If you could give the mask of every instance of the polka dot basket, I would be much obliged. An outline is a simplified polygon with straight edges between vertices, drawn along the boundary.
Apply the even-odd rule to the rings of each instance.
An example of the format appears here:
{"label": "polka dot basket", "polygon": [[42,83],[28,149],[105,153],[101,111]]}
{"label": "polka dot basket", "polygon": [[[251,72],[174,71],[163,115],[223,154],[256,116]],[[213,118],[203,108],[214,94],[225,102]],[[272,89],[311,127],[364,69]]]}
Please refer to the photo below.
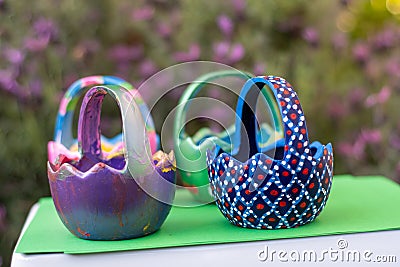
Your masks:
{"label": "polka dot basket", "polygon": [[[235,154],[229,154],[217,145],[207,151],[208,174],[213,194],[217,200],[216,203],[223,215],[234,225],[247,228],[266,229],[280,229],[297,227],[313,221],[323,209],[328,198],[332,183],[333,169],[333,150],[331,144],[324,145],[319,142],[309,143],[306,123],[302,108],[296,93],[290,84],[283,78],[271,76],[259,76],[248,80],[244,86],[240,96],[243,100],[237,105],[237,113],[241,115],[242,122],[240,148]],[[284,139],[275,142],[275,146],[268,151],[261,151],[258,145],[256,132],[257,124],[254,109],[258,93],[266,88],[272,91],[279,108],[284,132]],[[247,135],[247,140],[242,137]]]}

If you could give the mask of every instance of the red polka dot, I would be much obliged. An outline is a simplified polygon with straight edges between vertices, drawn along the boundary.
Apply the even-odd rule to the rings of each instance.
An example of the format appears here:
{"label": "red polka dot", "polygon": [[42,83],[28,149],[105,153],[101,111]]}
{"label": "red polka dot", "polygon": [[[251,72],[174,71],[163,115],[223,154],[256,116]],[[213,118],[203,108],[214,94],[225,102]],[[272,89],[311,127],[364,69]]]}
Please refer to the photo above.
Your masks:
{"label": "red polka dot", "polygon": [[300,100],[296,99],[294,101],[296,105],[297,103],[297,105],[301,103],[298,101]]}
{"label": "red polka dot", "polygon": [[239,182],[242,182],[243,181],[243,177],[241,175],[238,179]]}
{"label": "red polka dot", "polygon": [[327,153],[327,149],[324,149],[324,155],[327,155],[328,151]]}
{"label": "red polka dot", "polygon": [[239,205],[238,208],[241,212],[244,208],[242,205]]}
{"label": "red polka dot", "polygon": [[288,82],[286,82],[286,86],[288,87],[292,87],[292,85]]}
{"label": "red polka dot", "polygon": [[287,145],[285,145],[284,148],[285,151],[288,151],[289,150],[289,146]]}
{"label": "red polka dot", "polygon": [[280,104],[283,108],[286,104],[286,102],[284,101],[280,101]]}
{"label": "red polka dot", "polygon": [[297,160],[295,159],[294,159],[290,162],[294,165],[295,164],[297,164]]}
{"label": "red polka dot", "polygon": [[289,176],[289,172],[287,171],[285,171],[281,174],[286,177]]}
{"label": "red polka dot", "polygon": [[287,135],[291,135],[292,133],[292,131],[291,130],[287,130],[286,133]]}
{"label": "red polka dot", "polygon": [[248,219],[250,222],[254,222],[254,218],[250,218]]}
{"label": "red polka dot", "polygon": [[303,169],[302,174],[304,175],[308,175],[309,171],[308,168],[304,168],[306,169]]}
{"label": "red polka dot", "polygon": [[227,202],[224,203],[225,207],[229,207],[229,203]]}
{"label": "red polka dot", "polygon": [[271,218],[268,219],[269,222],[275,222],[276,220],[276,219],[271,217]]}
{"label": "red polka dot", "polygon": [[309,189],[313,189],[315,186],[315,184],[314,183],[310,183],[309,185]]}
{"label": "red polka dot", "polygon": [[273,85],[275,89],[279,88],[279,85],[277,84],[275,84]]}
{"label": "red polka dot", "polygon": [[277,196],[278,195],[278,191],[276,190],[271,190],[270,194],[273,196]]}
{"label": "red polka dot", "polygon": [[306,134],[306,129],[303,128],[299,131],[303,134]]}
{"label": "red polka dot", "polygon": [[290,114],[290,118],[293,120],[294,120],[298,117],[297,116],[295,113],[291,113],[293,114]]}
{"label": "red polka dot", "polygon": [[231,174],[235,174],[236,170],[235,172],[235,169],[232,169],[231,172]]}
{"label": "red polka dot", "polygon": [[306,206],[306,202],[301,202],[300,205],[301,208],[305,208]]}
{"label": "red polka dot", "polygon": [[280,207],[285,207],[286,206],[286,202],[284,201],[280,201],[279,204]]}
{"label": "red polka dot", "polygon": [[221,170],[219,172],[220,177],[222,175],[223,175],[224,172]]}
{"label": "red polka dot", "polygon": [[225,157],[225,161],[229,161],[230,158],[229,157]]}
{"label": "red polka dot", "polygon": [[290,221],[294,221],[295,219],[295,217],[292,217],[288,220]]}
{"label": "red polka dot", "polygon": [[308,218],[312,216],[311,215],[313,214],[309,213],[305,216]]}
{"label": "red polka dot", "polygon": [[272,164],[272,160],[270,159],[266,159],[265,162],[267,164]]}
{"label": "red polka dot", "polygon": [[246,195],[249,195],[251,193],[250,190],[246,189],[245,192]]}
{"label": "red polka dot", "polygon": [[283,93],[286,95],[289,95],[290,92],[289,91],[285,89]]}
{"label": "red polka dot", "polygon": [[260,174],[257,176],[258,180],[263,180],[264,179],[264,175]]}
{"label": "red polka dot", "polygon": [[297,148],[300,149],[304,146],[303,145],[300,141],[298,144],[297,142]]}
{"label": "red polka dot", "polygon": [[328,184],[329,182],[329,178],[325,178],[325,184]]}
{"label": "red polka dot", "polygon": [[264,205],[260,203],[256,205],[256,209],[260,210],[264,209]]}
{"label": "red polka dot", "polygon": [[231,193],[233,189],[232,188],[228,188],[227,192],[230,193]]}
{"label": "red polka dot", "polygon": [[292,193],[296,194],[298,192],[298,188],[294,188],[290,191],[292,191]]}
{"label": "red polka dot", "polygon": [[243,169],[244,167],[244,170],[247,170],[249,168],[248,165],[244,165]]}
{"label": "red polka dot", "polygon": [[318,166],[320,169],[324,166],[323,165],[321,161]]}
{"label": "red polka dot", "polygon": [[236,219],[240,221],[241,220],[243,219],[238,215],[237,214]]}
{"label": "red polka dot", "polygon": [[317,202],[320,203],[322,201],[322,197],[318,198]]}

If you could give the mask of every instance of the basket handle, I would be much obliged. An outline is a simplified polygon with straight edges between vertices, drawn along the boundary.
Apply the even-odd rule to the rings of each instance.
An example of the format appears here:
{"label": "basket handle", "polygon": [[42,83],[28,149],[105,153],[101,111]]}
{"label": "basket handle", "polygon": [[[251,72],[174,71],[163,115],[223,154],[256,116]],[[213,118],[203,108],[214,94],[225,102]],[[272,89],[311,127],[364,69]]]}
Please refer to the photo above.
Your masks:
{"label": "basket handle", "polygon": [[[244,131],[248,133],[254,132],[256,122],[254,113],[250,107],[256,98],[252,97],[255,92],[257,95],[260,91],[264,93],[264,88],[268,87],[275,97],[275,106],[277,106],[279,110],[283,126],[284,142],[284,156],[286,156],[288,152],[298,152],[302,155],[309,144],[306,123],[301,105],[297,95],[290,84],[283,78],[272,76],[260,76],[249,79],[244,85],[239,99],[240,99],[237,109],[237,113],[242,115],[242,121],[244,126],[244,130],[239,120],[237,127],[241,127],[241,131],[235,132],[241,137],[235,137],[243,139]],[[249,142],[250,157],[251,156],[258,152],[258,146],[256,138],[251,137],[245,140]]]}
{"label": "basket handle", "polygon": [[121,86],[97,86],[90,89],[85,95],[82,104],[78,124],[78,145],[81,155],[91,158],[99,158],[102,152],[101,147],[100,117],[102,104],[104,97],[108,94],[112,96],[119,106],[122,118],[122,134],[125,148],[124,154],[128,168],[135,171],[135,175],[145,175],[153,172],[153,167],[151,157],[151,152],[148,138],[146,132],[144,120],[139,108],[135,101],[133,93]]}
{"label": "basket handle", "polygon": [[141,112],[146,121],[146,130],[149,137],[152,150],[154,152],[156,151],[159,145],[159,139],[156,134],[153,120],[147,107],[138,91],[128,82],[120,78],[112,76],[90,76],[83,78],[76,81],[68,88],[60,104],[59,110],[56,121],[54,136],[54,140],[58,143],[60,143],[69,148],[74,142],[72,135],[72,126],[74,111],[78,101],[85,89],[91,86],[102,85],[115,85],[123,87],[134,92],[134,97],[136,102],[139,106]]}

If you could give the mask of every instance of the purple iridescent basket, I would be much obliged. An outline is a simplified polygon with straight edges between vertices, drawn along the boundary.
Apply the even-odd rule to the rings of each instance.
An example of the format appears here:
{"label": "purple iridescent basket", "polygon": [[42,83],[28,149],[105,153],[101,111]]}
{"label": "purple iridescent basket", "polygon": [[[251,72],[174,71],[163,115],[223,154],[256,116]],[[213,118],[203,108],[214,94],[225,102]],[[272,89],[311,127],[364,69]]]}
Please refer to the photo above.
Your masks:
{"label": "purple iridescent basket", "polygon": [[[127,239],[146,235],[154,232],[160,228],[169,213],[175,192],[175,170],[173,162],[173,154],[167,155],[160,151],[152,155],[143,117],[131,91],[119,86],[98,86],[89,90],[84,97],[81,108],[78,125],[78,136],[79,158],[70,159],[64,148],[57,152],[58,156],[54,162],[48,161],[48,175],[51,192],[58,215],[69,231],[78,237],[85,239],[100,240],[114,240]],[[100,113],[103,100],[108,93],[117,101],[122,117],[122,148],[115,149],[114,153],[103,153],[101,146],[100,121]]]}
{"label": "purple iridescent basket", "polygon": [[[244,127],[238,130],[241,134],[239,151],[232,155],[224,151],[216,145],[213,149],[208,151],[208,172],[212,190],[219,208],[223,215],[234,225],[247,228],[268,229],[290,228],[299,226],[311,222],[319,215],[326,203],[331,188],[333,171],[333,153],[331,144],[323,145],[318,142],[309,143],[305,118],[297,95],[290,84],[280,77],[270,76],[266,77],[256,77],[247,81],[239,98],[243,99],[238,106],[236,112],[241,117]],[[259,151],[256,132],[257,122],[254,109],[258,94],[264,88],[272,90],[279,107],[284,130],[284,140],[279,140],[270,151]]]}

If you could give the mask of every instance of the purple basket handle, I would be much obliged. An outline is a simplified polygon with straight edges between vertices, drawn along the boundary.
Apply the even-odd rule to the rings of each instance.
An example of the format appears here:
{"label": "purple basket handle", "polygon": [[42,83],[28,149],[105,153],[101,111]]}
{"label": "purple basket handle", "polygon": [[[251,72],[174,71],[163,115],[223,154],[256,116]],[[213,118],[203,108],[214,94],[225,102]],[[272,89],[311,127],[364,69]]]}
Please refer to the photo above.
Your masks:
{"label": "purple basket handle", "polygon": [[124,88],[119,86],[98,86],[90,89],[86,94],[82,103],[78,124],[78,138],[79,150],[83,156],[91,158],[97,158],[101,156],[101,148],[100,117],[102,104],[104,97],[108,94],[112,96],[118,104],[122,118],[122,132],[124,143],[124,155],[129,171],[135,170],[135,175],[146,175],[153,171],[150,146],[143,118],[139,108],[134,99],[134,95]]}

